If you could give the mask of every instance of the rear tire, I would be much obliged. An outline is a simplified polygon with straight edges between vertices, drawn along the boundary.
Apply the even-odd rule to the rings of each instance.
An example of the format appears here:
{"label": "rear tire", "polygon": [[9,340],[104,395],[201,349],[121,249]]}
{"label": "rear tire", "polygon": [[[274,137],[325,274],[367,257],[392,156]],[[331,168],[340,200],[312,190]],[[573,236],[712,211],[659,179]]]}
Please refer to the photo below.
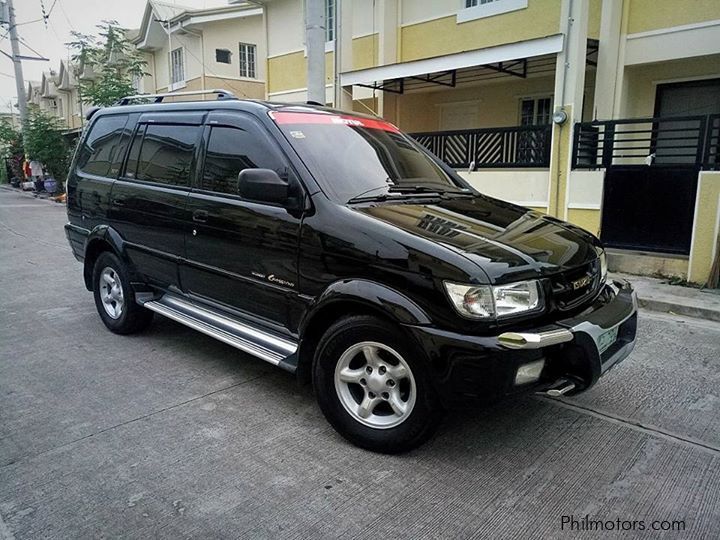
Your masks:
{"label": "rear tire", "polygon": [[108,329],[117,334],[129,334],[137,332],[147,327],[153,319],[153,313],[135,302],[135,292],[132,287],[127,268],[115,254],[110,252],[102,252],[96,261],[93,270],[93,294],[97,310],[103,322]]}
{"label": "rear tire", "polygon": [[323,336],[317,348],[313,366],[313,384],[319,405],[326,418],[339,433],[353,444],[372,451],[390,454],[406,452],[424,443],[434,432],[443,413],[429,379],[429,372],[423,352],[408,339],[402,329],[376,317],[363,315],[344,318],[332,325]]}

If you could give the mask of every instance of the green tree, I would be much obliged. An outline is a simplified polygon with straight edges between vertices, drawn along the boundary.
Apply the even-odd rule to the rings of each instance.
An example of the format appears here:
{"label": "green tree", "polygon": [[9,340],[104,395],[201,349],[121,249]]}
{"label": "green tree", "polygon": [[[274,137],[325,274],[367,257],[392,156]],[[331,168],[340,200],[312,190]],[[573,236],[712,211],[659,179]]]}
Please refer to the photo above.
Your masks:
{"label": "green tree", "polygon": [[[24,154],[22,135],[20,131],[11,124],[11,122],[6,119],[0,122],[0,158],[7,160],[12,171],[12,175],[22,178],[22,165]],[[5,172],[5,167],[2,167],[3,177]]]}
{"label": "green tree", "polygon": [[75,72],[78,79],[80,96],[84,103],[99,106],[108,106],[125,96],[136,93],[133,83],[134,79],[144,76],[146,63],[139,51],[127,40],[127,30],[119,26],[116,21],[104,21],[96,27],[99,29],[98,36],[72,32],[74,40],[68,44],[75,52],[72,58],[77,70],[90,71],[95,75],[91,78],[85,78],[82,73]]}
{"label": "green tree", "polygon": [[28,109],[29,115],[23,133],[26,152],[30,160],[37,160],[44,164],[50,174],[59,182],[65,182],[68,172],[71,148],[67,140],[62,133],[65,127],[60,119],[33,106]]}

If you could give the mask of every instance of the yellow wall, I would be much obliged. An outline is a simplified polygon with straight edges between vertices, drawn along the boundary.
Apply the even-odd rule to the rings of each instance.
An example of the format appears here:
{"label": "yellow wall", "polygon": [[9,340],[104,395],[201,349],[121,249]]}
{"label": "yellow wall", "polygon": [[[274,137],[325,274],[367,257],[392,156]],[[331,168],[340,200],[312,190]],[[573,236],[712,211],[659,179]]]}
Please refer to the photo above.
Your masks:
{"label": "yellow wall", "polygon": [[560,1],[539,1],[529,1],[527,8],[493,17],[489,17],[458,24],[455,15],[403,27],[401,31],[401,61],[407,61],[432,57],[548,36],[559,32]]}
{"label": "yellow wall", "polygon": [[[571,148],[571,137],[572,127],[569,122],[563,125],[553,124],[552,133],[551,161],[550,166],[550,186],[548,212],[551,215],[561,219],[564,218],[566,194],[568,187],[568,180],[570,172],[568,166],[569,161],[568,159]],[[565,110],[570,118],[572,118],[572,106],[566,106]]]}
{"label": "yellow wall", "polygon": [[[502,127],[519,125],[520,100],[524,97],[552,96],[554,88],[554,75],[539,77],[532,77],[525,79],[509,77],[471,86],[463,86],[445,90],[428,89],[422,92],[411,92],[397,96],[389,94],[384,95],[386,102],[384,116],[407,132],[435,131],[441,129],[441,105],[456,102],[477,102],[479,111],[476,127]],[[584,120],[591,120],[594,91],[594,74],[588,73],[586,77],[585,91]],[[396,100],[398,104],[396,116],[393,104]]]}
{"label": "yellow wall", "polygon": [[[224,89],[233,92],[238,98],[265,99],[264,83],[260,81],[256,81],[233,79],[205,76],[205,89]],[[178,92],[189,91],[197,91],[203,89],[203,84],[202,77],[197,77],[186,81],[186,87],[177,90]],[[159,94],[167,91],[167,87],[158,89]]]}
{"label": "yellow wall", "polygon": [[705,21],[720,19],[720,2],[716,0],[686,0],[682,2],[677,2],[669,0],[624,0],[629,3],[628,33],[635,33],[648,31],[656,29],[689,24]]}
{"label": "yellow wall", "polygon": [[268,73],[267,75],[268,93],[301,88],[305,88],[307,84],[306,61],[303,50],[268,59]]}
{"label": "yellow wall", "polygon": [[377,114],[378,108],[378,98],[371,98],[367,99],[353,100],[353,111],[360,113],[367,114]]}
{"label": "yellow wall", "polygon": [[401,129],[411,132],[434,131],[441,129],[441,104],[470,101],[477,101],[479,110],[478,127],[499,127],[519,125],[519,105],[521,96],[530,95],[552,95],[554,82],[553,76],[524,79],[509,77],[500,82],[487,83],[483,85],[460,87],[446,90],[409,93],[397,96],[399,116],[395,120]]}
{"label": "yellow wall", "polygon": [[352,39],[352,70],[364,69],[376,66],[379,47],[379,33]]}
{"label": "yellow wall", "polygon": [[717,225],[720,214],[720,172],[704,172],[700,174],[697,196],[697,205],[694,224],[693,241],[691,248],[688,281],[705,284],[708,279],[713,260],[712,259],[717,240]]}
{"label": "yellow wall", "polygon": [[697,77],[708,78],[720,77],[720,54],[709,56],[692,58],[638,66],[627,67],[625,71],[625,89],[623,93],[623,101],[624,107],[620,114],[621,117],[649,117],[654,115],[656,84]]}
{"label": "yellow wall", "polygon": [[[274,57],[268,59],[267,77],[268,93],[303,89],[307,87],[307,59],[304,51],[298,51],[296,52]],[[333,83],[334,61],[334,52],[327,52],[325,55],[326,83]]]}
{"label": "yellow wall", "polygon": [[602,0],[590,0],[589,6],[588,23],[588,38],[595,39],[599,39],[600,31],[601,14],[602,6]]}
{"label": "yellow wall", "polygon": [[600,231],[601,215],[600,210],[586,209],[574,209],[572,208],[568,210],[567,222],[568,221],[588,231],[599,237]]}

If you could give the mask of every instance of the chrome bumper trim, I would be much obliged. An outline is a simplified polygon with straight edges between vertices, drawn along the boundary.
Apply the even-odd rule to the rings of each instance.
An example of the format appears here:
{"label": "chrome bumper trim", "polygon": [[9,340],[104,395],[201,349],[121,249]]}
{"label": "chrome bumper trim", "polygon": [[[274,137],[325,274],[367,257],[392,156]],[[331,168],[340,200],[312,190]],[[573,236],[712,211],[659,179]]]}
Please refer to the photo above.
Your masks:
{"label": "chrome bumper trim", "polygon": [[566,329],[556,329],[537,333],[507,332],[500,334],[497,338],[500,344],[509,349],[536,349],[568,342],[573,340],[573,333]]}

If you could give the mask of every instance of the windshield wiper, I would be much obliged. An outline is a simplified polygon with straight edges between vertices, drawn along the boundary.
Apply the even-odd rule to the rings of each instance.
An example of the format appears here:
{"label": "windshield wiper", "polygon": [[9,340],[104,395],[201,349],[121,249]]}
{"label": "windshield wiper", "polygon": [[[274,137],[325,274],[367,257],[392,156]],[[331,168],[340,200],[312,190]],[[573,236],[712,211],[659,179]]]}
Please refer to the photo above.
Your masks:
{"label": "windshield wiper", "polygon": [[410,194],[419,193],[423,194],[428,193],[436,194],[443,197],[450,195],[474,196],[469,190],[462,189],[456,190],[452,189],[436,188],[420,185],[412,185],[406,186],[398,185],[396,186],[391,186],[388,191],[392,193]]}
{"label": "windshield wiper", "polygon": [[[452,190],[448,190],[420,185],[394,185],[390,186],[380,186],[363,192],[356,196],[349,199],[347,203],[370,202],[381,202],[390,199],[395,199],[402,196],[421,195],[427,197],[437,197],[446,198],[451,195],[454,196],[474,196],[470,191]],[[364,195],[381,188],[387,188],[387,192],[377,195]]]}

